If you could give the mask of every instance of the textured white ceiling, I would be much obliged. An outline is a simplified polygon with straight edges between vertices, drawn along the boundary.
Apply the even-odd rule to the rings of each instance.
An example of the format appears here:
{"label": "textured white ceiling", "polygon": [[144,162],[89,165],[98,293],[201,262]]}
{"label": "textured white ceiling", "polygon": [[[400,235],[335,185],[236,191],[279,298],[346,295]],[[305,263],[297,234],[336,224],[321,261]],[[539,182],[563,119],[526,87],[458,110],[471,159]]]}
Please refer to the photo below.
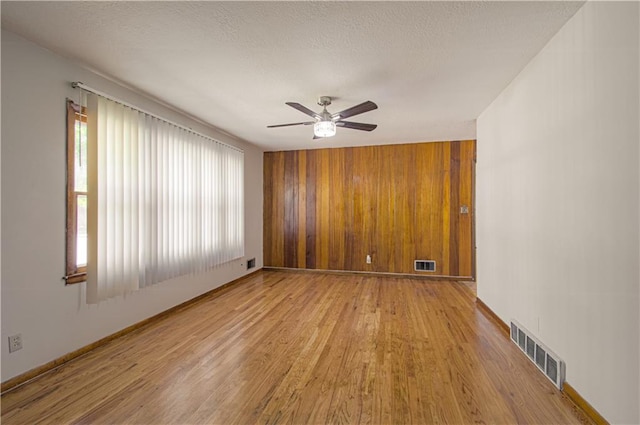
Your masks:
{"label": "textured white ceiling", "polygon": [[[475,119],[583,4],[579,2],[160,2],[1,2],[2,27],[174,106],[217,127],[268,150],[348,146],[475,138]],[[286,101],[298,102],[318,112],[317,98],[322,95],[336,97],[328,111],[336,112],[367,100],[377,102],[379,109],[349,119],[353,121],[379,124],[372,133],[341,128],[333,139],[312,140],[312,127],[304,126],[267,129],[266,125],[305,121],[309,117],[285,105]]]}

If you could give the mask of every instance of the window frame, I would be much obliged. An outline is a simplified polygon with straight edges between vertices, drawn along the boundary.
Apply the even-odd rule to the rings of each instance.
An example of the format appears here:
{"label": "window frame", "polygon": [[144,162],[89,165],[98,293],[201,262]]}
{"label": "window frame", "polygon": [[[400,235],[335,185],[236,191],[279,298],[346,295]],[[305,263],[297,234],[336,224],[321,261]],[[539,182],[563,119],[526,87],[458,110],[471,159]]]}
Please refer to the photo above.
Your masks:
{"label": "window frame", "polygon": [[71,100],[67,99],[66,119],[67,123],[66,175],[66,249],[65,272],[64,280],[67,285],[86,281],[87,275],[86,266],[77,267],[77,228],[78,222],[77,218],[78,196],[82,195],[87,196],[87,192],[79,192],[75,190],[75,151],[76,123],[78,119],[82,122],[87,122],[86,109],[75,103]]}

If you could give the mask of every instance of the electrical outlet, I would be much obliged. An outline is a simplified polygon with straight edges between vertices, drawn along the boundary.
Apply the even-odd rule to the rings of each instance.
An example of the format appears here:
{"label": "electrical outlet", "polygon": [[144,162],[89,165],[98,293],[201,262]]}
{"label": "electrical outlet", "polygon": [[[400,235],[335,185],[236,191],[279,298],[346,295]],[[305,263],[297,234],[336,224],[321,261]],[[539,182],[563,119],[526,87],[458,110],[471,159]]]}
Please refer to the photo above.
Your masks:
{"label": "electrical outlet", "polygon": [[372,263],[372,259],[370,255],[367,255],[366,258],[366,262],[367,264],[371,264]]}
{"label": "electrical outlet", "polygon": [[21,334],[16,334],[8,337],[9,341],[9,353],[14,352],[19,350],[22,349],[22,338]]}

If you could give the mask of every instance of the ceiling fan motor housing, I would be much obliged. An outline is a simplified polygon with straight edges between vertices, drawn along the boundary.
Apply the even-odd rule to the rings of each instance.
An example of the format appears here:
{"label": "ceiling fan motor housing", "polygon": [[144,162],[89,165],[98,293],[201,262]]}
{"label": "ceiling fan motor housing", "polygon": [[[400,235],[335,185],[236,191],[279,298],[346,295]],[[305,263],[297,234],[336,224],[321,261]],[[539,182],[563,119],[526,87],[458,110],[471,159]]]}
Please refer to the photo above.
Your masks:
{"label": "ceiling fan motor housing", "polygon": [[[331,114],[327,111],[326,107],[331,104],[331,97],[325,96],[321,96],[318,101],[318,105],[323,106],[323,111],[319,114],[321,118],[317,121],[327,122],[332,120],[333,122]],[[333,132],[335,135],[335,125],[332,127],[334,128]]]}

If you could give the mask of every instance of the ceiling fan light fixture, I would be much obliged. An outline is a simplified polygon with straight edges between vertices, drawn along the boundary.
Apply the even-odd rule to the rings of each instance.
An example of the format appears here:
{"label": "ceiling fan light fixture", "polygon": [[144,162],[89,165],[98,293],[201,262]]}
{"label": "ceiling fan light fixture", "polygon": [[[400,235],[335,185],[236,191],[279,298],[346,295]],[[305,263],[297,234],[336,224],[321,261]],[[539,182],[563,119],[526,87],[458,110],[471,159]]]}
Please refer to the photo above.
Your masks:
{"label": "ceiling fan light fixture", "polygon": [[336,133],[336,126],[335,122],[328,120],[330,121],[319,121],[314,124],[314,135],[317,137],[333,137]]}
{"label": "ceiling fan light fixture", "polygon": [[373,101],[367,101],[336,113],[332,114],[327,111],[326,107],[331,104],[331,98],[325,95],[319,99],[318,104],[323,107],[322,112],[318,113],[296,102],[284,102],[289,106],[313,118],[315,121],[309,121],[293,123],[272,125],[268,125],[267,128],[285,127],[303,125],[313,125],[314,131],[314,139],[320,138],[333,137],[336,133],[336,127],[365,131],[371,131],[377,128],[377,125],[348,121],[343,120],[349,117],[367,112],[379,108]]}

